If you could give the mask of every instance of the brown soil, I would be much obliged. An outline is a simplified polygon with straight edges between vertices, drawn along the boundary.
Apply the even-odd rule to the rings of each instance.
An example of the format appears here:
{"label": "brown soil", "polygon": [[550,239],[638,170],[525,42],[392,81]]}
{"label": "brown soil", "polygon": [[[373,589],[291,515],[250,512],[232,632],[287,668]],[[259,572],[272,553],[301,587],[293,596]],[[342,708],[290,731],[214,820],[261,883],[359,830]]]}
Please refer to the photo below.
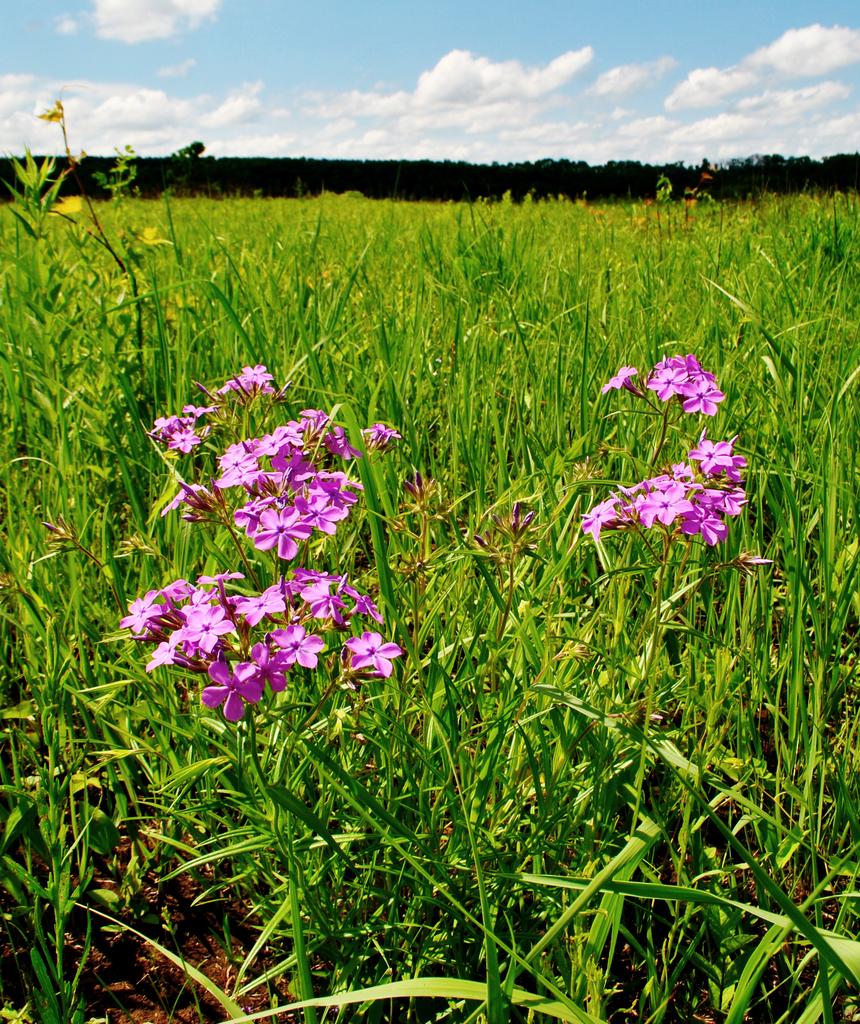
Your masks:
{"label": "brown soil", "polygon": [[[210,1024],[230,1018],[219,1001],[141,937],[92,914],[92,945],[80,981],[88,1020],[150,1024]],[[148,917],[143,922],[130,913],[113,913],[92,902],[90,906],[122,921],[181,957],[231,996],[239,967],[259,935],[260,922],[247,916],[247,908],[228,890],[202,904],[192,905],[205,889],[185,874],[158,885],[153,877],[147,877],[135,902]],[[26,999],[19,968],[29,969],[29,949],[13,949],[8,931],[0,944],[0,975],[4,999],[19,1009]],[[235,1000],[245,1011],[255,1012],[296,1000],[287,989],[289,979],[278,977]],[[87,912],[76,911],[66,938],[65,962],[69,976],[76,970],[85,944]],[[274,950],[264,947],[243,980],[243,984],[288,955],[288,950]],[[267,1019],[283,1024],[298,1024],[301,1014],[282,1013]],[[114,881],[98,875],[93,887],[116,889]],[[226,949],[225,924],[232,941],[232,949]]]}

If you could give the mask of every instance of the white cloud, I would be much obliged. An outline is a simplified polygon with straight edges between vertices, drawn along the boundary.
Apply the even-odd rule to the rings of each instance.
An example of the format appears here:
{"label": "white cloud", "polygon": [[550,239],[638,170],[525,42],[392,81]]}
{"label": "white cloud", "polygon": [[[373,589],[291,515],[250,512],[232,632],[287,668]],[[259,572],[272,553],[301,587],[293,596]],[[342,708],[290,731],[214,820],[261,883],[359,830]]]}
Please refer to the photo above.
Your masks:
{"label": "white cloud", "polygon": [[409,116],[426,119],[440,116],[440,126],[473,121],[477,117],[492,118],[505,102],[547,102],[544,98],[567,83],[594,58],[593,47],[587,46],[579,50],[566,52],[542,68],[524,69],[520,61],[493,62],[485,57],[476,57],[468,51],[454,50],[443,56],[432,70],[421,72],[414,92],[400,91],[384,94],[379,89],[364,93],[356,90],[333,97],[318,93],[306,94],[306,114],[327,119],[346,116],[395,118]]}
{"label": "white cloud", "polygon": [[685,80],[677,86],[664,102],[665,110],[672,112],[688,108],[699,108],[714,105],[728,95],[756,85],[759,76],[753,70],[735,66],[721,70],[715,67],[696,69],[690,72]]}
{"label": "white cloud", "polygon": [[790,29],[770,45],[759,48],[741,60],[738,65],[722,69],[714,67],[693,69],[687,77],[664,101],[665,109],[669,112],[715,105],[729,95],[752,87],[761,81],[763,76],[810,77],[827,74],[839,68],[860,62],[860,31],[838,26],[826,28],[817,23],[800,29]]}
{"label": "white cloud", "polygon": [[135,43],[148,40],[168,38],[186,29],[191,30],[198,28],[204,19],[212,18],[220,5],[220,0],[92,0],[94,8],[93,14],[97,35],[106,39],[115,39],[128,43]]}
{"label": "white cloud", "polygon": [[295,152],[296,136],[284,133],[271,134],[241,135],[214,140],[206,149],[207,155],[227,155],[243,157],[247,156],[274,157]]}
{"label": "white cloud", "polygon": [[617,134],[623,138],[647,139],[664,134],[680,125],[678,121],[669,119],[662,115],[640,118],[619,127]]}
{"label": "white cloud", "polygon": [[624,65],[613,68],[601,74],[593,85],[586,91],[586,95],[603,96],[618,98],[626,97],[634,92],[651,86],[664,77],[666,73],[677,66],[678,62],[674,57],[665,56],[655,61]]}
{"label": "white cloud", "polygon": [[554,59],[545,68],[525,70],[518,60],[494,63],[485,57],[476,57],[467,51],[453,50],[442,58],[433,69],[420,74],[414,96],[415,104],[422,106],[435,106],[449,104],[481,105],[514,98],[537,98],[561,87],[594,58],[593,47],[587,46],[577,51],[569,51]]}
{"label": "white cloud", "polygon": [[72,35],[76,34],[79,26],[77,21],[66,14],[56,18],[56,31],[62,35]]}
{"label": "white cloud", "polygon": [[160,77],[185,77],[190,70],[197,65],[197,61],[193,58],[190,58],[180,63],[159,68],[156,74]]}
{"label": "white cloud", "polygon": [[803,113],[849,97],[852,89],[837,82],[826,81],[817,85],[795,90],[768,90],[758,95],[741,98],[735,106],[739,112],[774,118],[796,120],[798,115]]}
{"label": "white cloud", "polygon": [[838,26],[826,28],[817,23],[801,29],[790,29],[772,44],[758,49],[743,62],[753,68],[772,68],[789,76],[806,76],[810,77],[827,74],[841,67],[860,62],[860,31]]}
{"label": "white cloud", "polygon": [[77,128],[76,114],[80,111],[96,129],[103,132],[111,130],[129,133],[141,129],[153,129],[186,123],[194,114],[194,104],[190,101],[168,97],[163,90],[140,89],[123,96],[112,96],[89,111],[84,110],[84,104],[79,98],[64,102],[68,122]]}
{"label": "white cloud", "polygon": [[226,100],[215,110],[200,117],[199,122],[203,127],[220,128],[246,123],[255,119],[261,107],[259,96],[265,86],[261,79],[254,83],[244,83],[240,88],[232,90]]}

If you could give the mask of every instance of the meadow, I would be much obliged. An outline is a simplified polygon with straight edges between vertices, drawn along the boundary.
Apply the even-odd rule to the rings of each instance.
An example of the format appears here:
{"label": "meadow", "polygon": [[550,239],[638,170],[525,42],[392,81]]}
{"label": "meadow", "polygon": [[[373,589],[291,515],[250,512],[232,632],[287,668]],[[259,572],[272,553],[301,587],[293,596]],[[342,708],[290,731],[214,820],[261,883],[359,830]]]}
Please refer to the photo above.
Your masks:
{"label": "meadow", "polygon": [[[0,390],[3,518],[0,574],[0,993],[5,1019],[27,1021],[452,1021],[828,1022],[860,1018],[858,694],[858,416],[860,231],[857,195],[772,197],[737,204],[405,203],[332,195],[293,200],[126,199],[97,205],[104,232],[135,277],[124,276],[82,210],[53,216],[35,184],[28,199],[0,210]],[[202,677],[173,664],[146,671],[152,647],[119,626],[132,601],[175,580],[241,571],[275,587],[279,560],[223,528],[160,514],[184,480],[207,486],[227,440],[171,451],[148,435],[155,423],[257,364],[288,388],[265,429],[312,408],[327,412],[365,456],[341,465],[363,488],[348,520],[303,546],[304,565],[348,575],[385,618],[365,626],[401,648],[390,669],[341,687],[340,636],[330,621],[318,669],[292,665],[285,688],[249,705],[238,722],[201,703]],[[747,500],[716,545],[664,526],[584,533],[582,517],[619,487],[684,457],[706,428],[712,441],[736,436]],[[726,395],[714,415],[661,413],[624,389],[602,390],[621,366],[637,367],[641,384],[658,360],[692,352]],[[388,453],[368,453],[359,430],[380,421],[403,436]],[[651,436],[665,433],[656,461]]]}

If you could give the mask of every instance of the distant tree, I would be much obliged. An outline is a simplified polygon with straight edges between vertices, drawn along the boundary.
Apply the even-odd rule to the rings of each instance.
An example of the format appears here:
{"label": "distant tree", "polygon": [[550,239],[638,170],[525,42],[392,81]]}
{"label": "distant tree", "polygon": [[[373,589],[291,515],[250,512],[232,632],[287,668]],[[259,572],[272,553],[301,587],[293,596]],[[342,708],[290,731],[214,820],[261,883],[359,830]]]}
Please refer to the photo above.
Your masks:
{"label": "distant tree", "polygon": [[168,181],[172,186],[181,191],[193,189],[202,182],[203,176],[201,169],[201,157],[206,148],[203,142],[195,141],[171,155],[169,168],[167,174]]}

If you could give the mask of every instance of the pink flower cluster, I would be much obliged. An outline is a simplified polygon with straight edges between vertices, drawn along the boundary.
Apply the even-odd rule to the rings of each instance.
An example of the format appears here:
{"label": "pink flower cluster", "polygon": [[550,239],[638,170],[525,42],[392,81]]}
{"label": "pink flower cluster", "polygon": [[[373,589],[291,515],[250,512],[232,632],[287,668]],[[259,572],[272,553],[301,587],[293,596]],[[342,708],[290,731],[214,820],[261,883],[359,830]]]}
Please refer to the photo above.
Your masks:
{"label": "pink flower cluster", "polygon": [[[295,567],[259,595],[227,594],[225,583],[245,578],[240,572],[200,577],[195,585],[182,578],[133,602],[121,622],[136,638],[156,645],[146,671],[166,664],[208,675],[211,682],[202,692],[202,703],[213,708],[223,704],[227,719],[241,719],[246,705],[259,702],[267,685],[276,693],[284,689],[293,664],[314,669],[325,643],[320,633],[329,630],[349,631],[354,616],[367,616],[382,624],[383,618],[370,596],[353,588],[345,576]],[[207,486],[180,482],[180,491],[161,513],[182,507],[184,520],[226,526],[238,544],[237,529],[244,532],[258,551],[274,551],[280,560],[292,561],[315,531],[332,536],[355,504],[362,486],[333,465],[335,459],[361,458],[342,430],[321,410],[307,409],[269,433],[230,445],[218,459],[218,473]],[[158,419],[150,437],[188,453],[211,431],[209,425],[196,432],[197,418],[216,412],[216,424],[230,419],[234,407],[243,407],[263,396],[273,396],[266,411],[284,399],[286,387],[276,391],[265,365],[247,366],[213,393],[198,385],[213,405],[183,409],[187,416]],[[339,683],[349,688],[366,676],[389,676],[400,648],[372,630],[347,639],[341,651]],[[368,451],[380,452],[392,447],[401,434],[381,423],[362,431]]]}
{"label": "pink flower cluster", "polygon": [[381,423],[377,423],[361,431],[368,452],[384,452],[391,448],[402,436],[399,432]]}
{"label": "pink flower cluster", "polygon": [[701,535],[709,546],[726,539],[728,531],[725,517],[737,516],[747,501],[739,471],[747,465],[744,457],[734,454],[735,437],[729,441],[715,442],[708,440],[703,432],[698,445],[687,453],[689,462],[671,465],[671,471],[642,481],[631,488],[619,488],[620,492],[595,506],[582,518],[582,529],[598,541],[602,530],[620,530],[641,527],[649,530],[658,524],[668,531],[677,531],[687,536]]}
{"label": "pink flower cluster", "polygon": [[[242,717],[246,704],[258,704],[267,685],[276,693],[286,689],[288,672],[295,665],[314,670],[325,644],[319,632],[332,628],[349,629],[355,616],[368,616],[381,624],[383,619],[372,599],[350,585],[347,577],[300,569],[258,595],[227,594],[226,583],[245,578],[239,572],[200,577],[195,585],[181,578],[132,602],[120,625],[131,630],[135,638],[156,645],[146,669],[150,672],[165,664],[208,675],[211,682],[203,691],[201,699],[210,709],[223,704],[226,718],[236,721]],[[392,671],[391,661],[403,653],[397,645],[384,642],[379,633],[366,631],[347,640],[341,653],[342,676],[351,687],[363,676],[389,676]]]}
{"label": "pink flower cluster", "polygon": [[275,390],[269,382],[273,380],[273,375],[269,373],[265,365],[258,364],[253,367],[249,366],[243,367],[241,374],[236,375],[228,380],[216,393],[220,395],[226,395],[230,392],[242,392],[249,395],[275,394]]}
{"label": "pink flower cluster", "polygon": [[[341,471],[318,469],[312,458],[335,456],[347,459],[361,456],[351,445],[339,427],[328,428],[328,415],[317,410],[305,410],[300,421],[293,420],[260,438],[252,438],[229,446],[218,460],[220,476],[211,480],[211,486],[181,484],[179,492],[163,511],[162,515],[182,505],[188,506],[182,517],[189,521],[224,521],[227,516],[251,539],[258,550],[275,550],[279,558],[290,561],[298,555],[300,543],[309,539],[315,530],[327,535],[334,534],[339,523],[347,517],[362,487]],[[228,495],[232,489],[242,489],[239,502]]]}
{"label": "pink flower cluster", "polygon": [[183,409],[183,416],[169,416],[156,419],[153,430],[148,434],[154,439],[167,445],[168,449],[178,450],[187,454],[208,435],[210,429],[207,425],[201,429],[199,433],[195,430],[197,419],[204,415],[214,411],[214,407],[197,407],[193,405],[186,405]]}
{"label": "pink flower cluster", "polygon": [[183,416],[170,416],[157,419],[149,436],[158,441],[187,454],[207,436],[210,430],[208,425],[197,431],[197,421],[201,416],[221,412],[228,403],[227,398],[246,403],[264,395],[275,395],[276,399],[282,399],[289,385],[276,392],[269,382],[274,378],[263,364],[243,367],[242,372],[227,380],[214,394],[201,385],[196,385],[212,404],[199,407],[188,405],[183,408]]}
{"label": "pink flower cluster", "polygon": [[[656,364],[649,374],[645,386],[646,390],[654,391],[661,402],[667,402],[677,396],[686,413],[700,412],[709,416],[716,415],[718,403],[724,400],[725,394],[718,389],[715,375],[705,370],[692,354],[665,358]],[[647,397],[631,379],[639,374],[635,367],[625,366],[601,388],[604,394],[613,389],[624,389],[641,398]]]}

